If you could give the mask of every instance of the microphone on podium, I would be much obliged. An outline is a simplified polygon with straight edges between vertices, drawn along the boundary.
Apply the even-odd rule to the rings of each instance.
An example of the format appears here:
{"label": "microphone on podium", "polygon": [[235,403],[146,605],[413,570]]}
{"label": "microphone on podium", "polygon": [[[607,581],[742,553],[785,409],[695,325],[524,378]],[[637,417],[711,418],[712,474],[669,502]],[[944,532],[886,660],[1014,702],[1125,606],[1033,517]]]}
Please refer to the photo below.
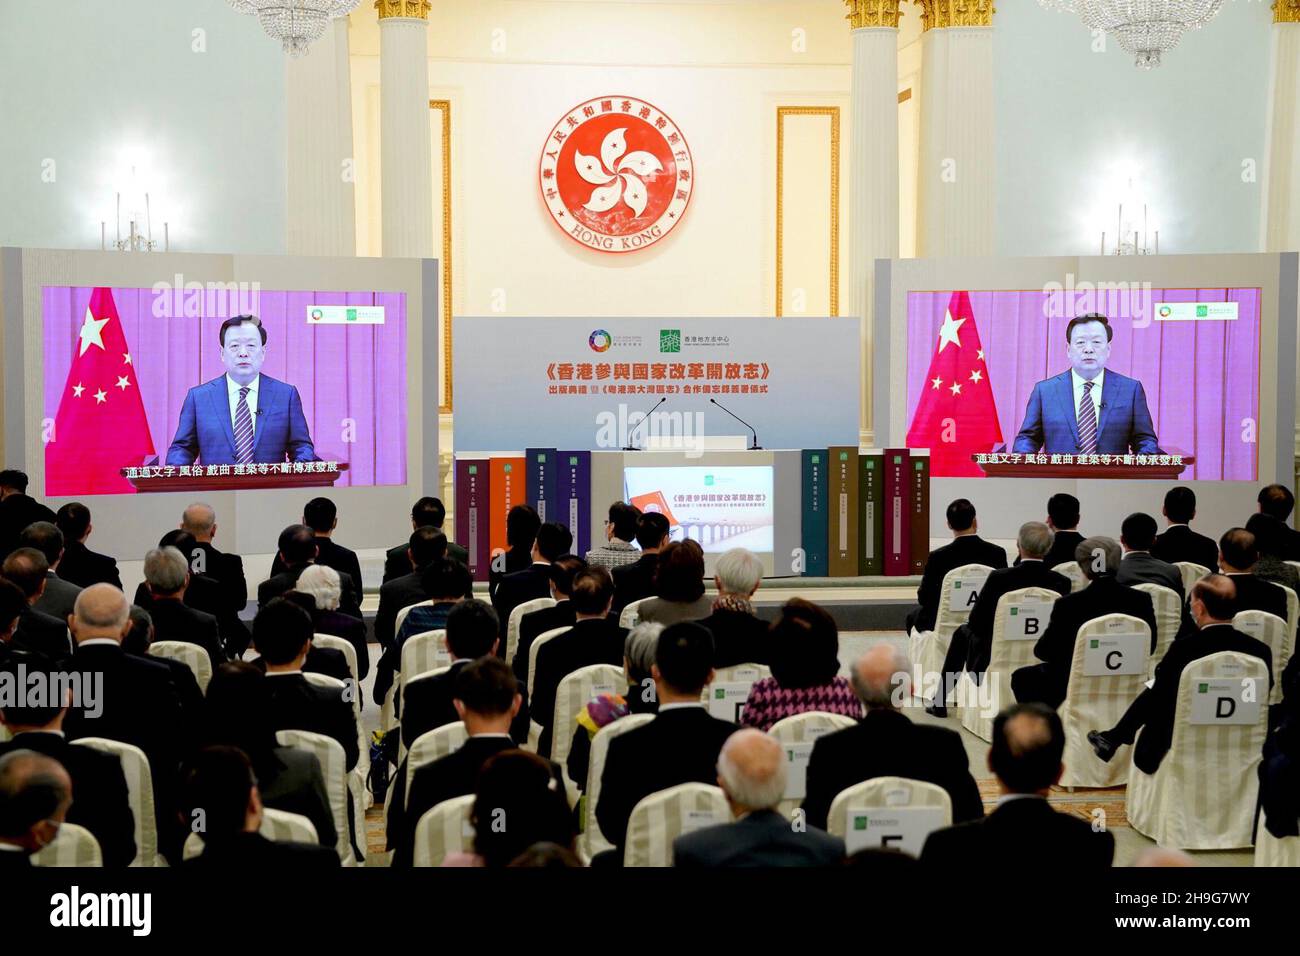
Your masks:
{"label": "microphone on podium", "polygon": [[746,422],[715,399],[711,398],[708,400],[739,422],[751,431],[752,437],[752,442],[749,450],[761,450],[762,446],[758,445],[756,431],[753,426]]}
{"label": "microphone on podium", "polygon": [[641,450],[632,444],[632,435],[638,429],[648,420],[650,415],[662,404],[667,401],[667,397],[663,396],[646,412],[641,420],[628,431],[628,444],[621,449],[624,451],[636,451]]}

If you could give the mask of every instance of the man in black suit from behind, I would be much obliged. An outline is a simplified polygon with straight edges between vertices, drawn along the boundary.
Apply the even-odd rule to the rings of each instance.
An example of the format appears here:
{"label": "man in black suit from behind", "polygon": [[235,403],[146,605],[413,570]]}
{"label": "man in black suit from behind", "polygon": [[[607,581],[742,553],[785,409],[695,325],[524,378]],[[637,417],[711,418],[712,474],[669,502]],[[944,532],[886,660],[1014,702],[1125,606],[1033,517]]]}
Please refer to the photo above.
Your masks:
{"label": "man in black suit from behind", "polygon": [[385,649],[393,643],[397,613],[404,608],[428,600],[431,596],[425,591],[422,581],[424,571],[434,562],[447,556],[448,544],[444,533],[431,526],[420,526],[413,531],[407,544],[401,550],[406,570],[399,575],[386,576],[379,593],[379,603],[374,622],[375,640]]}
{"label": "man in black suit from behind", "polygon": [[13,643],[20,617],[28,608],[27,600],[21,589],[11,581],[0,577],[0,665],[4,665],[11,660],[34,655],[28,650]]}
{"label": "man in black suit from behind", "polygon": [[153,620],[155,641],[189,642],[206,650],[214,671],[227,657],[221,641],[216,616],[187,606],[184,599],[191,577],[185,556],[175,546],[151,549],[145,556],[144,574],[150,600],[147,607]]}
{"label": "man in black suit from behind", "polygon": [[1158,641],[1157,625],[1150,596],[1118,582],[1116,576],[1121,560],[1120,544],[1111,538],[1096,536],[1083,540],[1076,549],[1076,561],[1090,582],[1084,590],[1063,596],[1056,601],[1045,632],[1035,644],[1034,653],[1039,662],[1013,671],[1010,682],[1018,702],[1039,701],[1054,709],[1065,700],[1078,629],[1090,621],[1109,614],[1124,614],[1138,618],[1147,624],[1151,633],[1150,651],[1154,651]]}
{"label": "man in black suit from behind", "polygon": [[645,512],[637,519],[636,540],[642,555],[635,561],[613,569],[612,574],[615,590],[613,613],[620,613],[626,605],[634,601],[653,596],[655,592],[655,578],[660,550],[669,543],[670,527],[667,517],[657,512]]}
{"label": "man in black suit from behind", "polygon": [[183,867],[196,870],[219,869],[233,875],[338,867],[340,863],[336,849],[315,844],[268,840],[259,833],[264,807],[249,758],[238,747],[214,746],[201,749],[187,764],[182,782],[184,822],[188,824],[200,811],[204,820],[204,850],[199,856],[184,862]]}
{"label": "man in black suit from behind", "polygon": [[218,531],[215,509],[204,503],[193,503],[186,508],[182,515],[179,529],[193,536],[196,549],[202,552],[202,559],[191,553],[193,571],[214,578],[220,585],[227,602],[235,614],[243,613],[248,601],[248,587],[241,557],[237,553],[219,551],[213,543]]}
{"label": "man in black suit from behind", "polygon": [[[1137,741],[1133,757],[1135,766],[1147,774],[1154,774],[1171,746],[1180,679],[1186,667],[1195,660],[1223,651],[1232,651],[1262,658],[1268,670],[1270,690],[1273,682],[1272,656],[1267,644],[1234,629],[1232,619],[1237,610],[1236,587],[1233,580],[1223,575],[1214,574],[1201,578],[1192,589],[1191,612],[1198,629],[1195,633],[1175,640],[1156,668],[1154,682],[1135,699],[1116,726],[1104,731],[1091,730],[1087,738],[1102,761],[1109,761],[1119,747]],[[1261,699],[1267,699],[1267,691],[1261,691]]]}
{"label": "man in black suit from behind", "polygon": [[673,844],[673,866],[681,868],[829,867],[841,864],[846,854],[843,841],[815,825],[797,828],[778,809],[786,788],[788,769],[783,747],[775,738],[754,728],[745,728],[731,735],[722,746],[717,763],[718,786],[725,792],[734,822],[711,826],[678,837]]}
{"label": "man in black suit from behind", "polygon": [[[287,526],[278,537],[276,563],[284,569],[258,585],[257,596],[259,608],[286,591],[294,588],[298,577],[306,567],[318,562],[319,552],[319,539],[310,527],[302,524]],[[361,618],[359,580],[332,564],[339,573],[341,586],[340,611],[351,616]]]}
{"label": "man in black suit from behind", "polygon": [[1216,570],[1217,548],[1215,541],[1192,530],[1189,524],[1196,516],[1196,498],[1193,490],[1185,486],[1175,486],[1166,493],[1163,506],[1163,514],[1167,523],[1167,529],[1157,537],[1151,551],[1152,556],[1169,563],[1190,562],[1203,566],[1212,572]]}
{"label": "man in black suit from behind", "polygon": [[1262,488],[1257,497],[1258,511],[1275,519],[1285,527],[1285,543],[1282,556],[1284,560],[1300,560],[1300,532],[1286,526],[1294,507],[1294,495],[1287,486],[1279,484],[1272,484]]}
{"label": "man in black suit from behind", "polygon": [[55,524],[41,521],[33,523],[19,534],[19,546],[39,550],[47,561],[46,585],[39,599],[34,606],[36,610],[64,621],[71,612],[81,587],[59,577],[57,573],[64,551],[64,536]]}
{"label": "man in black suit from behind", "polygon": [[[997,606],[1002,596],[1012,591],[1032,587],[1047,589],[1063,596],[1070,593],[1071,583],[1069,579],[1051,569],[1043,559],[1053,546],[1054,534],[1045,523],[1027,521],[1019,530],[1017,540],[1018,560],[1014,566],[994,571],[989,575],[966,622],[954,632],[943,666],[944,691],[942,700],[946,701],[952,693],[963,669],[981,677],[989,665],[992,638]],[[940,717],[948,715],[944,703],[937,702],[927,706],[927,712]]]}
{"label": "man in black suit from behind", "polygon": [[734,724],[712,717],[699,699],[704,687],[713,679],[713,646],[711,633],[695,622],[681,622],[665,628],[659,638],[652,673],[660,708],[651,722],[614,738],[609,744],[596,814],[602,832],[616,849],[596,856],[602,865],[621,865],[628,823],[637,802],[649,795],[685,782],[716,783],[718,755],[725,740],[738,729]]}
{"label": "man in black suit from behind", "polygon": [[553,629],[572,626],[576,621],[571,596],[574,577],[581,571],[587,568],[587,562],[574,555],[563,555],[550,564],[550,595],[557,602],[554,606],[533,611],[520,618],[518,643],[512,665],[516,678],[523,683],[527,681],[529,650],[535,638],[541,634]]}
{"label": "man in black suit from behind", "polygon": [[714,582],[719,596],[714,600],[712,614],[698,622],[710,630],[715,642],[715,669],[747,663],[769,664],[771,657],[769,623],[757,617],[751,600],[762,582],[763,566],[757,556],[743,548],[733,548],[722,554],[715,564]]}
{"label": "man in black suit from behind", "polygon": [[68,657],[73,651],[67,621],[36,610],[34,606],[39,600],[47,584],[48,565],[43,554],[34,548],[19,548],[8,555],[0,567],[3,577],[14,584],[22,591],[26,604],[18,619],[12,642],[13,648],[41,654],[55,661]]}
{"label": "man in black suit from behind", "polygon": [[[338,525],[337,506],[330,498],[318,497],[311,500],[303,507],[303,525],[312,530],[317,548],[315,563],[335,568],[342,575],[346,574],[354,587],[358,605],[364,589],[359,561],[356,552],[336,543],[332,537]],[[270,574],[271,579],[288,570],[288,566],[281,555],[277,554],[273,562]]]}
{"label": "man in black suit from behind", "polygon": [[808,764],[803,808],[809,825],[826,829],[831,804],[841,791],[866,780],[883,776],[898,776],[922,780],[943,787],[951,799],[954,820],[959,822],[982,817],[983,809],[978,787],[969,769],[967,755],[959,733],[942,727],[915,723],[901,710],[912,697],[913,673],[907,653],[887,643],[878,644],[856,661],[850,673],[854,688],[864,707],[865,717],[855,725],[817,738]]}
{"label": "man in black suit from behind", "polygon": [[[158,549],[174,548],[187,558],[189,575],[182,600],[186,607],[215,618],[221,643],[228,658],[239,658],[246,651],[250,641],[250,632],[229,602],[222,584],[199,568],[206,566],[206,557],[191,534],[181,529],[174,529],[161,536]],[[132,603],[152,612],[155,602],[147,581],[142,581],[135,592]]]}
{"label": "man in black suit from behind", "polygon": [[[1064,493],[1057,493],[1048,498],[1046,525],[1055,533],[1051,549],[1043,557],[1043,562],[1048,569],[1053,569],[1063,563],[1074,563],[1074,549],[1084,537],[1077,529],[1081,516],[1080,502],[1075,496]],[[1017,558],[1015,563],[1019,564],[1021,559]]]}
{"label": "man in black suit from behind", "polygon": [[154,639],[154,629],[151,614],[140,606],[133,604],[129,608],[130,627],[122,642],[122,648],[129,655],[144,658],[151,662],[167,668],[180,705],[182,725],[188,727],[198,727],[203,719],[205,694],[199,686],[194,672],[184,663],[172,658],[150,655],[148,650]]}
{"label": "man in black suit from behind", "polygon": [[[1224,576],[1232,581],[1236,589],[1236,612],[1255,610],[1271,614],[1285,621],[1289,620],[1285,591],[1272,582],[1258,577],[1252,572],[1259,558],[1255,536],[1244,528],[1236,527],[1228,530],[1221,537],[1218,545],[1216,564]],[[1197,633],[1199,629],[1190,611],[1189,605],[1185,605],[1181,625],[1175,641]]]}
{"label": "man in black suit from behind", "polygon": [[1156,557],[1150,552],[1157,538],[1158,525],[1152,516],[1140,512],[1128,515],[1121,524],[1121,543],[1123,554],[1117,577],[1120,584],[1129,586],[1146,583],[1156,584],[1174,591],[1178,596],[1180,607],[1185,597],[1180,570],[1169,563]]}
{"label": "man in black suit from behind", "polygon": [[6,556],[17,547],[19,534],[31,524],[38,521],[55,522],[57,517],[52,510],[26,494],[30,479],[24,472],[14,469],[0,470],[0,557]]}
{"label": "man in black suit from behind", "polygon": [[31,751],[22,750],[0,757],[0,870],[20,873],[31,868],[30,856],[46,847],[55,839],[72,801],[72,784],[66,769],[52,758]]}
{"label": "man in black suit from behind", "polygon": [[1007,557],[1005,548],[979,538],[975,506],[968,500],[961,498],[953,501],[947,508],[946,519],[954,537],[952,542],[933,551],[927,559],[918,593],[918,606],[908,613],[905,626],[908,631],[926,632],[934,629],[940,604],[943,599],[942,586],[945,575],[955,568],[970,564],[984,565],[994,569],[1007,568]]}
{"label": "man in black suit from behind", "polygon": [[[283,593],[282,598],[297,605],[307,612],[313,621],[313,640],[302,666],[303,674],[312,673],[323,674],[347,683],[353,676],[346,655],[338,649],[319,646],[314,639],[316,633],[325,633],[316,631],[317,604],[314,594],[303,590],[294,589]],[[251,663],[264,672],[266,664],[265,660],[259,657]]]}
{"label": "man in black suit from behind", "polygon": [[506,528],[507,548],[504,552],[493,551],[489,568],[489,596],[494,602],[497,589],[506,575],[528,568],[533,559],[532,555],[535,538],[540,527],[541,520],[536,510],[530,505],[521,503],[512,507],[507,514]]}
{"label": "man in black suit from behind", "polygon": [[[67,771],[72,781],[75,799],[67,815],[67,821],[85,827],[94,835],[102,850],[104,866],[112,868],[127,866],[135,856],[134,819],[125,778],[120,760],[114,755],[69,743],[62,730],[68,701],[60,699],[32,700],[36,695],[28,693],[24,702],[0,707],[0,719],[13,737],[8,743],[0,743],[0,758],[16,750],[28,750],[43,754],[59,762]],[[40,657],[21,662],[13,661],[0,670],[4,680],[14,682],[13,686],[31,687],[33,679],[53,692],[65,687],[69,700],[74,690],[62,682],[62,674],[54,664]]]}
{"label": "man in black suit from behind", "polygon": [[[423,528],[430,528],[443,534],[446,510],[441,500],[435,497],[427,496],[419,499],[412,508],[411,517],[413,532]],[[414,564],[417,573],[420,567],[408,552],[409,543],[402,543],[386,551],[383,583],[409,574]],[[468,566],[469,557],[467,549],[445,538],[445,555]]]}
{"label": "man in black suit from behind", "polygon": [[89,509],[82,502],[71,502],[61,506],[56,515],[56,524],[64,537],[64,554],[58,565],[58,576],[64,580],[83,588],[95,583],[109,583],[121,589],[120,575],[114,558],[88,550],[85,542],[94,531]]}
{"label": "man in black suit from behind", "polygon": [[[510,615],[514,608],[527,601],[551,596],[550,583],[550,566],[553,561],[569,552],[573,539],[572,532],[564,525],[548,521],[539,527],[532,546],[532,564],[526,568],[504,575],[492,596],[492,603],[500,621],[500,635],[504,644]],[[504,653],[504,645],[499,652]]]}
{"label": "man in black suit from behind", "polygon": [[1003,710],[994,720],[988,763],[1001,788],[997,807],[986,817],[931,832],[923,848],[920,861],[929,873],[952,872],[973,860],[991,860],[1008,872],[1032,873],[1069,872],[1110,867],[1114,853],[1114,835],[1107,830],[1096,830],[1085,820],[1053,810],[1046,797],[1062,775],[1065,737],[1060,717],[1052,709],[1037,703],[1020,703]]}

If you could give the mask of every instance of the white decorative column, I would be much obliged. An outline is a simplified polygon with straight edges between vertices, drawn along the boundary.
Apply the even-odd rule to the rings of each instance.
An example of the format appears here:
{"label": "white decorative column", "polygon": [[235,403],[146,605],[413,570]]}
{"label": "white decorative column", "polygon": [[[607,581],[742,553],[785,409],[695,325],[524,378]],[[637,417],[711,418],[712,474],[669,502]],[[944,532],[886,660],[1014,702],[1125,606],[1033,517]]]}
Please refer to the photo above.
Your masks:
{"label": "white decorative column", "polygon": [[919,111],[921,128],[919,169],[917,254],[922,257],[983,256],[994,254],[994,148],[992,15],[994,0],[913,0],[923,8],[922,71]]}
{"label": "white decorative column", "polygon": [[897,257],[899,245],[898,73],[898,29],[900,0],[846,0],[851,29],[852,57],[849,174],[850,277],[849,314],[860,317],[862,344],[862,378],[859,439],[866,444],[876,443],[870,388],[866,385],[872,364],[875,259]]}
{"label": "white decorative column", "polygon": [[301,57],[287,58],[287,247],[289,254],[348,256],[356,255],[353,139],[347,18],[335,19],[322,37]]}
{"label": "white decorative column", "polygon": [[384,256],[433,257],[433,207],[427,28],[430,0],[377,0],[380,31],[382,250]]}

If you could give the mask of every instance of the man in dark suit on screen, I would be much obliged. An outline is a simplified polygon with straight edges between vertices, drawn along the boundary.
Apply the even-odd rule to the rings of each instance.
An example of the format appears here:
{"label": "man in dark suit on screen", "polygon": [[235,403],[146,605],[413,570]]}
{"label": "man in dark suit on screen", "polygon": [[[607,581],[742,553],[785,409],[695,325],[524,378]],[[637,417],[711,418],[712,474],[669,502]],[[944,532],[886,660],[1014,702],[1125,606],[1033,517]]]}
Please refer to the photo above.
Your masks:
{"label": "man in dark suit on screen", "polygon": [[226,374],[189,390],[183,404],[175,436],[166,456],[167,465],[214,464],[243,464],[317,460],[297,388],[260,373],[266,354],[267,334],[258,317],[247,315],[229,318],[220,325],[220,355]]}
{"label": "man in dark suit on screen", "polygon": [[1159,448],[1142,383],[1137,380],[1106,369],[1114,332],[1104,315],[1090,314],[1071,319],[1066,328],[1067,354],[1072,369],[1036,384],[1030,397],[1022,427],[1014,441],[1014,453],[1045,453],[1160,454]]}

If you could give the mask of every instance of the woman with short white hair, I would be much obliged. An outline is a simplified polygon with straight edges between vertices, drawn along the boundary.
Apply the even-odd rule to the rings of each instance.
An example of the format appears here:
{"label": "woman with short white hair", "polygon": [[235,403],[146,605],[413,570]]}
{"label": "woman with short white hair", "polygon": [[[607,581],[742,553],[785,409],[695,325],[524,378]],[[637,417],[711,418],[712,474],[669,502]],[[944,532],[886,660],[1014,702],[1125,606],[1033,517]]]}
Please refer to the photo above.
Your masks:
{"label": "woman with short white hair", "polygon": [[336,636],[349,641],[356,651],[358,673],[355,677],[359,680],[366,678],[370,668],[367,630],[364,621],[343,613],[339,609],[342,592],[341,579],[337,570],[329,566],[313,564],[305,568],[298,577],[294,590],[311,596],[316,604],[313,616],[313,629],[315,633]]}
{"label": "woman with short white hair", "polygon": [[712,614],[699,622],[713,633],[715,648],[714,667],[729,667],[744,663],[768,664],[770,657],[767,623],[756,616],[751,599],[761,583],[764,569],[761,560],[753,553],[743,548],[734,548],[721,555],[715,565],[714,581],[719,593],[712,603]]}

